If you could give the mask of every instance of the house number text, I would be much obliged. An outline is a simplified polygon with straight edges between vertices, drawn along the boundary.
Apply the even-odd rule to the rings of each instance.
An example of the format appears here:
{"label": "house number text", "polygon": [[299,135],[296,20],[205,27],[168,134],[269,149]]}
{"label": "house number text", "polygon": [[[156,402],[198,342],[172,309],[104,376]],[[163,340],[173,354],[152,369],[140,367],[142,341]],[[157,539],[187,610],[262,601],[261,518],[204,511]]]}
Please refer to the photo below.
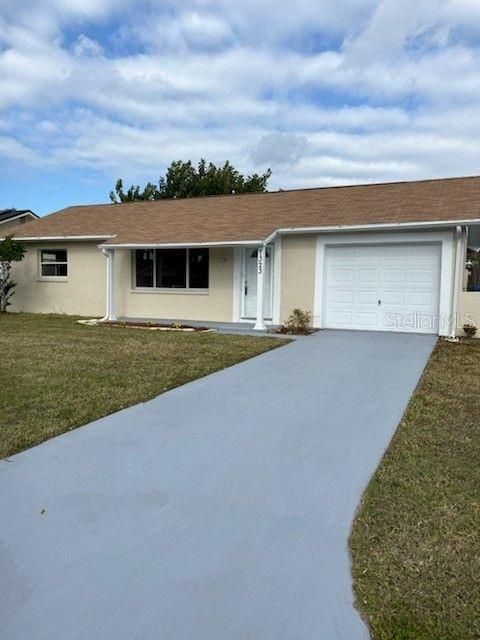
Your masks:
{"label": "house number text", "polygon": [[262,274],[263,272],[263,252],[260,248],[258,251],[258,261],[257,259],[258,274]]}

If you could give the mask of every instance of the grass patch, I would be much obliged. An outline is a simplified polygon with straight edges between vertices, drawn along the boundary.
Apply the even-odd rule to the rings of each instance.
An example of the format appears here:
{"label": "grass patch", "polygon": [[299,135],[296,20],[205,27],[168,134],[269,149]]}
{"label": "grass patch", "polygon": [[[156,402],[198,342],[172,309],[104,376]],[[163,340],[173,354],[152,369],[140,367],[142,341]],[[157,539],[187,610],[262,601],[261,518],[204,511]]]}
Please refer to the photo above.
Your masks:
{"label": "grass patch", "polygon": [[391,444],[363,497],[350,537],[357,606],[368,624],[375,640],[473,640],[480,637],[480,340],[465,341],[458,344],[439,342]]}
{"label": "grass patch", "polygon": [[46,316],[30,314],[2,314],[0,319],[0,458],[8,456],[55,436],[130,405],[147,400],[165,391],[252,357],[281,345],[283,341],[277,338],[225,335],[214,333],[190,333],[135,330],[119,327],[85,327],[69,316]]}

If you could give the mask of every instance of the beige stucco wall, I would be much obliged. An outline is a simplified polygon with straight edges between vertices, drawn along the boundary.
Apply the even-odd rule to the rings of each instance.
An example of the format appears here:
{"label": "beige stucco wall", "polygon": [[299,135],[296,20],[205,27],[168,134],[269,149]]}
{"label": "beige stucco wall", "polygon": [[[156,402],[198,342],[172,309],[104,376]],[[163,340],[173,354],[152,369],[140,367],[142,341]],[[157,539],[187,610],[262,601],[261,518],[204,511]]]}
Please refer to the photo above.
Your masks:
{"label": "beige stucco wall", "polygon": [[[71,242],[65,243],[51,242],[49,243],[28,243],[26,254],[22,262],[14,264],[12,274],[17,286],[10,309],[16,311],[39,313],[54,313],[89,316],[102,316],[105,312],[105,271],[106,259],[98,247],[98,243],[86,242]],[[64,280],[55,280],[41,279],[39,275],[39,249],[67,249],[68,277]]]}
{"label": "beige stucco wall", "polygon": [[282,237],[281,284],[280,323],[284,323],[294,308],[298,307],[313,314],[315,279],[315,259],[316,235],[287,235]]}
{"label": "beige stucco wall", "polygon": [[[23,261],[14,265],[13,276],[18,283],[16,292],[12,299],[11,310],[39,313],[61,313],[96,317],[103,316],[105,312],[105,274],[106,260],[96,242],[27,243],[27,252]],[[135,290],[132,286],[132,264],[130,251],[117,249],[115,253],[115,310],[118,317],[177,319],[204,321],[233,321],[233,292],[234,250],[230,248],[211,248],[210,253],[210,287],[207,293],[144,291]],[[280,321],[285,322],[294,307],[299,307],[313,314],[315,278],[315,235],[286,235],[282,239],[280,271],[281,275]],[[68,249],[68,276],[63,282],[39,278],[38,261],[39,249]],[[480,328],[480,293],[461,292],[459,296],[458,315],[458,327],[467,322],[474,322]]]}
{"label": "beige stucco wall", "polygon": [[463,335],[464,331],[460,328],[466,323],[474,324],[477,326],[478,330],[476,337],[480,338],[480,292],[468,292],[462,291],[459,296],[458,306],[457,329],[458,335]]}
{"label": "beige stucco wall", "polygon": [[219,321],[228,322],[232,321],[233,311],[233,281],[234,253],[232,248],[211,248],[209,263],[209,291],[205,293],[135,290],[132,286],[132,263],[131,252],[126,250],[116,250],[115,261],[116,295],[115,308],[117,316],[136,318],[176,319],[200,321]]}
{"label": "beige stucco wall", "polygon": [[[24,260],[14,265],[12,275],[17,283],[17,290],[13,297],[11,310],[38,313],[61,313],[88,316],[103,316],[105,312],[105,274],[106,260],[96,243],[78,242],[52,243],[29,243]],[[210,287],[207,293],[143,291],[136,290],[132,287],[131,252],[127,250],[115,250],[115,311],[118,316],[142,318],[180,319],[222,321],[231,321],[233,308],[233,248],[211,248],[210,253]],[[68,249],[68,277],[59,281],[39,278],[39,249]]]}
{"label": "beige stucco wall", "polygon": [[[461,336],[465,334],[462,328],[464,324],[474,324],[478,329],[477,333],[475,337],[480,339],[480,292],[472,292],[466,291],[468,280],[468,271],[465,267],[462,272],[461,285],[463,290],[459,293],[456,319],[457,335]],[[468,242],[466,235],[463,245],[461,263],[464,268],[466,263]]]}

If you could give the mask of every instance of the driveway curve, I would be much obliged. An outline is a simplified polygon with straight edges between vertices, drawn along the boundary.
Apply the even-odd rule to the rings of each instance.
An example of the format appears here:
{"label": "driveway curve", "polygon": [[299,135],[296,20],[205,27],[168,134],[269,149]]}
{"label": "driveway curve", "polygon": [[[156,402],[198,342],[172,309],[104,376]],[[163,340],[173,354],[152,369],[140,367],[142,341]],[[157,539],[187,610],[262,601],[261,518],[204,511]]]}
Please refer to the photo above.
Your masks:
{"label": "driveway curve", "polygon": [[0,463],[0,622],[2,640],[187,640],[358,640],[368,638],[368,632],[353,606],[347,537],[360,496],[391,438],[434,345],[433,336],[358,332],[324,331],[179,388],[54,439]]}

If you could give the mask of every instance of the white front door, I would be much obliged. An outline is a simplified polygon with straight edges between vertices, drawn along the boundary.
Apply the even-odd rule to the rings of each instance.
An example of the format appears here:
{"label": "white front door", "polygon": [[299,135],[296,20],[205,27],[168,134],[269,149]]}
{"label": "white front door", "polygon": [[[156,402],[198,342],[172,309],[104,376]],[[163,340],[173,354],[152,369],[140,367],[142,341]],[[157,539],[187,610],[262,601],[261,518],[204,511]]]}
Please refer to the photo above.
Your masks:
{"label": "white front door", "polygon": [[[243,307],[242,318],[256,318],[257,289],[257,258],[258,252],[257,248],[244,248],[243,261]],[[273,247],[269,245],[266,249],[265,267],[264,276],[264,317],[270,319],[272,315],[271,303],[272,281],[272,261]]]}
{"label": "white front door", "polygon": [[386,245],[359,245],[326,247],[325,274],[324,326],[332,328],[363,329],[407,332],[438,333],[441,248],[439,244],[410,244]]}

